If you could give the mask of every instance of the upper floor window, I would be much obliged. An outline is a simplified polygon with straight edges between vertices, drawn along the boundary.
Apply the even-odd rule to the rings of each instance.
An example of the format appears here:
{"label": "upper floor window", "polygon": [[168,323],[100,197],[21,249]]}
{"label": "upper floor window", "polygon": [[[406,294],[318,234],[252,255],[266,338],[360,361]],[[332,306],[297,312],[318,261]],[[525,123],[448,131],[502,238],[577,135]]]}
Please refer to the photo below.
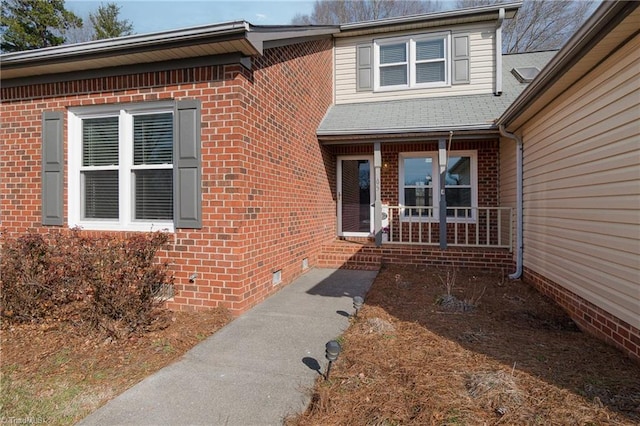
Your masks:
{"label": "upper floor window", "polygon": [[173,103],[126,107],[122,106],[83,110],[70,114],[69,175],[69,215],[72,223],[91,229],[128,229],[132,230],[173,229],[174,209],[173,196],[173,174],[174,130]]}
{"label": "upper floor window", "polygon": [[450,84],[450,62],[449,57],[450,33],[439,33],[429,35],[375,40],[374,45],[374,78],[376,90],[445,86]]}

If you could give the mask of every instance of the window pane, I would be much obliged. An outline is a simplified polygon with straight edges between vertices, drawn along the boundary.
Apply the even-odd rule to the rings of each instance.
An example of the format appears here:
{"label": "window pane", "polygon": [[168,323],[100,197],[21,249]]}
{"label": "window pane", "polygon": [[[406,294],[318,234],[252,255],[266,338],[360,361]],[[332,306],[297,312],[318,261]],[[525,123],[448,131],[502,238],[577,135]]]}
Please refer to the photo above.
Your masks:
{"label": "window pane", "polygon": [[430,62],[428,63],[422,63],[416,64],[416,83],[443,82],[445,81],[445,62]]}
{"label": "window pane", "polygon": [[[405,202],[405,206],[433,206],[432,192],[432,188],[428,187],[419,187],[415,188],[404,188]],[[425,209],[423,214],[427,214]]]}
{"label": "window pane", "polygon": [[421,41],[416,42],[416,60],[444,59],[444,39],[435,40]]}
{"label": "window pane", "polygon": [[386,45],[380,46],[380,64],[389,64],[393,63],[406,62],[407,58],[406,51],[406,43],[400,43],[402,44]]}
{"label": "window pane", "polygon": [[119,215],[118,188],[118,170],[109,170],[107,171],[86,171],[82,173],[84,185],[84,218],[89,219],[118,219]]}
{"label": "window pane", "polygon": [[171,220],[173,216],[173,170],[169,169],[161,170],[138,170],[134,171],[135,188],[135,211],[134,218],[138,220]]}
{"label": "window pane", "polygon": [[394,66],[384,67],[380,68],[380,86],[407,85],[407,69],[406,65],[400,65],[398,66]]}
{"label": "window pane", "polygon": [[447,207],[471,207],[471,188],[446,188],[446,199]]}
{"label": "window pane", "polygon": [[[404,188],[404,196],[405,206],[416,207],[433,207],[432,188],[428,187],[419,187],[415,188]],[[416,218],[421,217],[430,217],[432,214],[432,209],[427,208],[421,209],[414,208],[410,209],[404,209],[404,215],[407,217],[411,216]]]}
{"label": "window pane", "polygon": [[413,186],[422,184],[428,186],[432,184],[432,160],[429,156],[428,158],[404,158],[404,185],[409,185]]}
{"label": "window pane", "polygon": [[173,156],[173,116],[169,113],[144,115],[134,117],[134,165],[149,164],[171,164]]}
{"label": "window pane", "polygon": [[471,157],[450,157],[448,161],[446,180],[446,185],[471,185]]}
{"label": "window pane", "polygon": [[118,165],[118,124],[119,120],[117,116],[104,118],[86,119],[82,121],[83,125],[83,166],[93,166]]}

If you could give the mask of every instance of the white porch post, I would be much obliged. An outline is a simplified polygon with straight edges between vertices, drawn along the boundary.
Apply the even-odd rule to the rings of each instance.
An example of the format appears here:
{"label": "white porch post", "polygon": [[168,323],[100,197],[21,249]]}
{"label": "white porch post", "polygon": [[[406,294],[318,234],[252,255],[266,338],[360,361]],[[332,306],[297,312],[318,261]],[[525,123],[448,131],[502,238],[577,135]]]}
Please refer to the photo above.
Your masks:
{"label": "white porch post", "polygon": [[374,180],[375,190],[374,213],[374,233],[376,246],[382,246],[382,214],[381,191],[381,170],[382,166],[381,153],[381,142],[374,142]]}

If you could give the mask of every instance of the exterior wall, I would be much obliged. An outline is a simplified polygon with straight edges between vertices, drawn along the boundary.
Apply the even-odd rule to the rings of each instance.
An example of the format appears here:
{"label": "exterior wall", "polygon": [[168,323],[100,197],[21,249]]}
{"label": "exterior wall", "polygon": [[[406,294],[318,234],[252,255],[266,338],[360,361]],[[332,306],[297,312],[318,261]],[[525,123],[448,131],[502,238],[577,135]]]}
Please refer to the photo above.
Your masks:
{"label": "exterior wall", "polygon": [[[640,53],[640,36],[636,36],[617,51],[526,123],[521,130],[524,142],[524,265],[528,271],[527,278],[554,288],[553,296],[569,310],[585,329],[601,336],[629,352],[639,354],[638,330],[640,326],[640,214],[640,126]],[[620,324],[628,332],[616,334],[588,320],[593,309]]]}
{"label": "exterior wall", "polygon": [[[499,144],[496,140],[460,141],[454,140],[451,145],[451,151],[461,151],[476,150],[478,166],[478,206],[491,207],[499,206],[498,199],[498,188],[499,174],[498,170],[499,160]],[[386,143],[382,142],[381,146],[383,167],[381,179],[382,204],[398,205],[399,201],[399,154],[410,152],[438,152],[438,142],[433,140],[426,140],[422,142],[398,143],[400,142]],[[373,144],[360,144],[358,145],[338,145],[330,146],[331,152],[336,155],[373,155]]]}
{"label": "exterior wall", "polygon": [[431,266],[449,268],[469,268],[498,271],[504,274],[510,272],[513,266],[510,253],[505,249],[450,247],[446,250],[442,250],[437,247],[412,245],[384,245],[378,248],[371,242],[358,242],[351,238],[346,241],[336,241],[325,246],[319,261],[320,266],[333,268],[379,270],[383,264],[389,264],[419,266]]}
{"label": "exterior wall", "polygon": [[[512,140],[501,137],[499,151],[499,202],[502,207],[511,207],[513,212],[514,219],[512,225],[512,247],[516,247],[517,228],[516,217],[517,200],[516,189],[517,182],[516,173],[516,143]],[[515,262],[516,251],[514,249],[513,253]],[[503,232],[507,232],[506,228]]]}
{"label": "exterior wall", "polygon": [[[328,206],[335,205],[332,187],[327,178],[333,165],[327,150],[319,145],[314,132],[332,100],[332,44],[329,39],[266,50],[264,56],[255,59],[253,72],[238,65],[211,66],[78,81],[2,89],[0,134],[4,145],[0,158],[1,224],[7,235],[23,233],[32,228],[46,233],[50,228],[41,226],[41,125],[43,111],[66,111],[67,107],[163,100],[199,98],[202,102],[202,229],[177,229],[173,236],[173,243],[163,255],[171,264],[176,276],[175,298],[169,305],[176,309],[194,309],[224,305],[236,314],[244,311],[278,288],[272,284],[272,272],[282,270],[282,286],[302,272],[303,258],[313,267],[323,243],[335,237],[335,214]],[[65,116],[65,162],[68,161],[67,125]],[[64,190],[65,219],[68,213],[68,193]],[[188,276],[195,272],[199,274],[194,283],[189,283]],[[65,185],[69,178],[65,168]]]}
{"label": "exterior wall", "polygon": [[617,347],[630,357],[640,360],[640,329],[633,326],[571,291],[561,285],[550,280],[544,276],[524,267],[524,277],[526,281],[532,283],[542,293],[554,300],[564,308],[581,329],[602,339],[613,346]]}
{"label": "exterior wall", "polygon": [[[477,141],[452,141],[451,151],[466,151],[475,150],[477,154],[477,175],[478,193],[477,198],[479,207],[500,207],[498,195],[498,183],[499,179],[498,166],[499,144],[497,140],[479,140]],[[382,143],[382,156],[381,187],[382,203],[392,206],[399,206],[399,157],[402,152],[437,152],[438,148],[437,141],[428,140],[424,142],[398,143]],[[360,145],[349,145],[331,146],[332,152],[338,155],[373,155],[373,147],[370,143]],[[463,225],[458,226],[458,241],[463,242],[465,238],[465,229],[470,237],[475,239],[475,231],[477,225],[481,236],[486,236],[487,224],[484,217],[480,217],[477,222],[469,224],[467,229]],[[426,242],[431,241],[436,245],[439,240],[439,225],[436,220],[429,223],[423,223],[422,230],[422,241]],[[454,223],[449,223],[447,227],[448,240],[453,243],[456,227]],[[489,233],[492,244],[497,244],[498,237],[497,230],[492,228]],[[403,226],[403,241],[410,241],[408,226]],[[503,231],[503,243],[508,245],[508,226]],[[416,223],[416,227],[411,230],[414,241],[417,241],[418,228]],[[398,235],[397,219],[394,219],[393,233],[394,237]],[[504,223],[509,223],[505,214]]]}
{"label": "exterior wall", "polygon": [[[416,98],[492,93],[494,88],[495,74],[495,23],[442,28],[433,28],[409,32],[388,33],[350,38],[337,38],[335,44],[335,104],[394,100]],[[445,31],[451,30],[452,34],[470,34],[470,84],[462,84],[436,88],[414,89],[374,92],[356,92],[356,46],[360,44],[371,43],[376,39],[406,35]]]}

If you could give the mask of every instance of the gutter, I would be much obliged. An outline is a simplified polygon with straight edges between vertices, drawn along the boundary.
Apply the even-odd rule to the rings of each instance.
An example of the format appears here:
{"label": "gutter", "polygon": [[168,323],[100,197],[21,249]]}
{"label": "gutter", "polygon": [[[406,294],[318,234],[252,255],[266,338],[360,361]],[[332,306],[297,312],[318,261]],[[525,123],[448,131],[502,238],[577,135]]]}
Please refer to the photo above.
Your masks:
{"label": "gutter", "polygon": [[237,36],[244,37],[250,30],[249,24],[243,20],[220,24],[202,26],[178,30],[171,30],[154,33],[127,36],[104,40],[98,40],[75,44],[56,46],[33,50],[7,53],[1,55],[3,68],[24,65],[29,65],[35,62],[39,64],[52,61],[62,61],[82,55],[95,56],[102,54],[121,54],[125,51],[140,51],[159,50],[164,48],[192,44],[197,41],[211,41],[230,36]]}
{"label": "gutter", "polygon": [[[382,128],[355,128],[347,130],[321,130],[320,128],[316,131],[316,135],[320,137],[325,136],[339,136],[362,135],[381,135],[403,133],[403,134],[414,133],[444,133],[448,135],[449,131],[468,131],[495,132],[496,128],[494,124],[468,124],[468,125],[419,127],[395,128],[388,127]],[[323,127],[321,123],[319,127]]]}
{"label": "gutter", "polygon": [[523,142],[521,138],[515,134],[506,131],[504,125],[499,126],[500,135],[516,142],[516,268],[515,272],[509,275],[509,279],[518,279],[522,276],[523,268]]}
{"label": "gutter", "polygon": [[470,16],[475,16],[490,13],[494,13],[499,10],[509,11],[513,15],[523,5],[523,0],[507,3],[488,5],[430,13],[388,18],[373,20],[348,23],[340,25],[340,32],[358,30],[368,30],[377,27],[383,27],[391,25],[411,24],[427,20],[432,21],[446,19],[454,19],[458,20]]}

